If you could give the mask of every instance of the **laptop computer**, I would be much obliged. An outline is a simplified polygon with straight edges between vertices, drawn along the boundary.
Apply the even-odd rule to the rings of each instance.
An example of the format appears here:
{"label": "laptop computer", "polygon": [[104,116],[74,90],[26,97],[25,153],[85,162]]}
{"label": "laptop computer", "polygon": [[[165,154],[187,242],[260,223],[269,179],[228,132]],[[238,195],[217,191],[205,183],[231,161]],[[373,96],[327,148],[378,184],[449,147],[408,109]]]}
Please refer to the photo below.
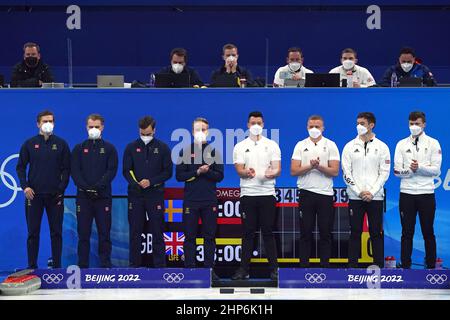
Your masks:
{"label": "laptop computer", "polygon": [[340,87],[340,74],[336,73],[307,73],[306,76],[305,87]]}
{"label": "laptop computer", "polygon": [[64,83],[57,83],[54,82],[50,83],[42,83],[42,88],[64,88]]}
{"label": "laptop computer", "polygon": [[300,87],[304,87],[305,85],[305,80],[303,79],[296,80],[290,79],[285,79],[284,82],[284,87],[291,88]]}
{"label": "laptop computer", "polygon": [[404,78],[400,78],[398,83],[398,87],[423,87],[422,78],[412,77],[402,77]]}
{"label": "laptop computer", "polygon": [[217,75],[214,81],[210,85],[210,87],[240,87],[238,82],[238,78],[233,74],[220,74],[218,75]]}
{"label": "laptop computer", "polygon": [[108,88],[112,87],[123,88],[124,86],[124,76],[122,75],[97,75],[97,87],[102,88]]}
{"label": "laptop computer", "polygon": [[178,74],[172,73],[158,73],[160,74],[155,74],[155,87],[160,88],[187,88],[191,87],[190,84],[190,77],[189,73],[182,73]]}

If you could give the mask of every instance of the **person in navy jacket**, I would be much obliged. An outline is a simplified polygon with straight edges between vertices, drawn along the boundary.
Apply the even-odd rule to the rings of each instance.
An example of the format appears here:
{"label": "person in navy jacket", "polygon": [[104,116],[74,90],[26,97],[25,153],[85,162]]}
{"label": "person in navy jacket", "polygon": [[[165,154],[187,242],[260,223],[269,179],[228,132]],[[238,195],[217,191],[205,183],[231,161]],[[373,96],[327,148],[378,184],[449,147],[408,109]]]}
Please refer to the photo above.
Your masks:
{"label": "person in navy jacket", "polygon": [[404,78],[421,78],[424,86],[436,86],[437,84],[432,73],[428,67],[416,61],[416,54],[412,48],[405,47],[401,49],[399,57],[397,64],[390,67],[386,70],[381,81],[380,85],[386,87],[391,87],[392,75],[395,73],[397,80]]}
{"label": "person in navy jacket", "polygon": [[[203,118],[196,118],[193,123],[193,128],[192,133],[194,137],[194,142],[182,150],[176,166],[176,179],[181,182],[185,182],[184,191],[183,214],[183,220],[185,235],[184,247],[185,263],[185,267],[193,269],[196,265],[196,240],[199,217],[202,221],[202,235],[204,239],[204,268],[213,268],[214,264],[215,242],[215,237],[217,222],[217,205],[216,184],[223,180],[224,176],[224,169],[223,162],[219,153],[206,141],[209,125],[207,120]],[[218,279],[213,270],[212,275],[213,279]]]}
{"label": "person in navy jacket", "polygon": [[153,263],[156,268],[166,267],[164,235],[164,214],[165,210],[164,203],[164,183],[172,177],[173,164],[171,158],[171,152],[168,146],[163,142],[158,139],[154,138],[156,127],[156,122],[151,116],[145,116],[138,121],[139,131],[140,138],[128,144],[125,150],[123,158],[123,174],[128,183],[128,213],[130,242],[129,259],[130,267],[142,267],[141,247],[142,241],[141,235],[145,232],[146,217],[148,217],[151,226],[153,253]]}
{"label": "person in navy jacket", "polygon": [[[64,210],[64,193],[69,181],[70,171],[70,151],[66,141],[53,134],[54,124],[54,115],[51,111],[45,110],[37,115],[37,125],[39,129],[39,134],[25,141],[21,148],[16,170],[26,198],[25,208],[28,233],[27,243],[28,267],[33,269],[38,267],[37,263],[39,247],[41,221],[45,207],[47,213],[50,231],[53,267],[61,268],[62,238],[62,230]],[[27,176],[27,166],[29,168]]]}
{"label": "person in navy jacket", "polygon": [[78,264],[80,268],[89,268],[90,239],[93,219],[97,227],[99,242],[98,247],[101,267],[106,268],[111,267],[111,243],[110,236],[112,207],[112,198],[111,183],[117,173],[118,161],[117,151],[113,145],[102,138],[102,133],[104,129],[104,118],[98,114],[90,114],[87,119],[87,129],[89,138],[81,143],[76,145],[72,152],[71,171],[73,179],[77,188],[76,210],[77,214],[78,232],[79,239],[78,246]]}

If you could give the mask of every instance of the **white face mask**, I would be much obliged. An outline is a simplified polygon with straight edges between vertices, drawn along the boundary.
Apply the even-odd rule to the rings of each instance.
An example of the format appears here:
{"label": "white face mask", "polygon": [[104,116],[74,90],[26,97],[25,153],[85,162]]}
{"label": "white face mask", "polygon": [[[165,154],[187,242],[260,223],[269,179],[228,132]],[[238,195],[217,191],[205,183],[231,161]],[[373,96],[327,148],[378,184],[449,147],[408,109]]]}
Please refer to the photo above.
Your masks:
{"label": "white face mask", "polygon": [[51,134],[53,132],[54,126],[52,123],[48,122],[47,122],[43,124],[42,123],[41,130],[44,134]]}
{"label": "white face mask", "polygon": [[254,125],[252,125],[249,130],[251,134],[251,135],[256,136],[261,135],[261,134],[263,130],[263,129],[260,125],[256,124]]}
{"label": "white face mask", "polygon": [[146,145],[152,141],[153,140],[153,136],[143,136],[141,135],[140,137],[141,139],[144,143]]}
{"label": "white face mask", "polygon": [[175,72],[177,74],[181,73],[183,71],[184,67],[182,64],[178,63],[174,63],[173,65],[172,63],[172,68],[173,72]]}
{"label": "white face mask", "polygon": [[360,124],[358,124],[356,128],[357,128],[357,131],[359,136],[364,135],[368,132],[368,129],[364,126]]}
{"label": "white face mask", "polygon": [[100,138],[101,134],[101,131],[98,129],[96,128],[92,128],[88,130],[89,139],[95,140]]}
{"label": "white face mask", "polygon": [[308,130],[309,136],[314,139],[316,139],[320,137],[322,133],[318,128],[312,128]]}
{"label": "white face mask", "polygon": [[342,63],[344,69],[346,70],[350,70],[354,68],[355,64],[353,60],[344,60]]}
{"label": "white face mask", "polygon": [[422,133],[423,128],[419,126],[415,125],[413,125],[409,127],[411,135],[413,136],[417,136]]}
{"label": "white face mask", "polygon": [[234,62],[238,59],[234,56],[229,56],[226,58],[226,62],[230,63],[233,62]]}
{"label": "white face mask", "polygon": [[409,72],[412,69],[413,65],[412,63],[403,63],[402,62],[401,67],[405,72]]}
{"label": "white face mask", "polygon": [[207,137],[206,133],[205,133],[202,131],[198,131],[194,133],[194,142],[200,144],[201,144],[206,141],[206,137]]}
{"label": "white face mask", "polygon": [[297,62],[292,62],[290,63],[289,64],[289,68],[293,71],[298,71],[301,67],[302,66],[301,63]]}

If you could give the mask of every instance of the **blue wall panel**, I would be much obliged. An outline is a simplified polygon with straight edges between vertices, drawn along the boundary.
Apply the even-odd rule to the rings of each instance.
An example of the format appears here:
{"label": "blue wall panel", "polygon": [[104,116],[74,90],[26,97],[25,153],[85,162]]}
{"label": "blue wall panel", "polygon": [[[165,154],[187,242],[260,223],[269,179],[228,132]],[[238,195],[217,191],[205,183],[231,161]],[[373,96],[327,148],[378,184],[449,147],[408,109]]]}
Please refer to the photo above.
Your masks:
{"label": "blue wall panel", "polygon": [[[261,109],[265,116],[265,124],[267,129],[278,129],[282,158],[283,173],[276,183],[281,187],[295,186],[296,179],[289,175],[290,156],[297,141],[306,137],[306,120],[309,115],[317,113],[324,115],[326,128],[325,136],[335,140],[341,152],[345,143],[356,136],[355,117],[360,111],[373,111],[377,117],[376,135],[388,144],[393,158],[396,142],[409,134],[407,120],[409,112],[416,109],[426,112],[428,119],[427,133],[440,141],[444,158],[440,180],[445,181],[450,168],[448,124],[450,99],[450,89],[441,88],[427,89],[382,89],[246,89],[242,90],[228,89],[187,89],[183,90],[139,89],[123,89],[113,90],[81,89],[0,90],[0,104],[2,112],[2,134],[0,138],[0,165],[4,164],[4,171],[18,181],[15,172],[16,158],[5,164],[6,159],[12,155],[17,154],[23,141],[37,132],[35,116],[41,109],[50,108],[56,112],[56,133],[67,140],[71,148],[86,137],[85,119],[88,114],[95,112],[103,114],[106,119],[104,138],[115,144],[121,157],[127,143],[137,138],[137,119],[148,113],[157,118],[157,136],[174,148],[180,141],[171,141],[172,132],[180,127],[190,131],[191,121],[198,116],[206,117],[214,128],[225,134],[226,129],[245,129],[248,112]],[[26,260],[26,234],[23,193],[19,192],[10,205],[3,207],[5,202],[12,199],[13,193],[7,186],[13,184],[9,176],[3,174],[0,186],[0,256],[0,270],[24,265]],[[436,231],[439,253],[447,262],[450,258],[450,212],[449,181],[439,184],[437,191]],[[398,210],[399,180],[392,173],[386,185],[388,195],[385,225],[387,235],[397,241],[400,237],[400,224]],[[232,165],[226,165],[225,178],[220,187],[238,187],[239,180]],[[126,184],[120,169],[112,186],[115,195],[126,195]],[[41,258],[45,259],[50,255],[48,231],[43,223]],[[386,243],[386,254],[399,255],[396,243]],[[423,245],[418,231],[414,247],[423,251]],[[335,181],[336,186],[344,186],[341,174]],[[74,194],[75,190],[72,181],[66,193]],[[167,186],[181,186],[175,180],[171,179]],[[237,142],[229,140],[231,145]]]}
{"label": "blue wall panel", "polygon": [[66,25],[67,16],[65,7],[34,7],[31,12],[0,6],[0,26],[2,30],[2,47],[0,51],[0,73],[9,79],[12,66],[22,58],[22,45],[28,41],[35,41],[41,44],[43,57],[54,69],[58,81],[67,83],[67,37],[73,40],[74,82],[95,82],[97,74],[104,73],[125,74],[127,81],[137,80],[148,81],[149,74],[168,64],[168,55],[171,49],[178,46],[188,48],[191,66],[198,68],[203,80],[208,82],[212,71],[221,64],[221,48],[225,43],[232,42],[239,46],[241,64],[250,68],[256,76],[266,77],[266,40],[268,44],[267,70],[270,84],[277,68],[285,63],[286,51],[290,46],[301,46],[305,56],[305,66],[317,72],[326,72],[339,64],[340,52],[344,47],[353,47],[358,51],[360,65],[368,67],[378,81],[386,68],[397,61],[399,49],[406,45],[415,47],[418,55],[431,69],[440,83],[450,83],[450,43],[445,36],[450,29],[450,11],[442,7],[385,7],[381,3],[381,30],[369,30],[366,26],[367,15],[365,6],[351,7],[269,7],[186,7],[179,11],[169,7],[146,7],[82,6],[81,30],[67,30]]}

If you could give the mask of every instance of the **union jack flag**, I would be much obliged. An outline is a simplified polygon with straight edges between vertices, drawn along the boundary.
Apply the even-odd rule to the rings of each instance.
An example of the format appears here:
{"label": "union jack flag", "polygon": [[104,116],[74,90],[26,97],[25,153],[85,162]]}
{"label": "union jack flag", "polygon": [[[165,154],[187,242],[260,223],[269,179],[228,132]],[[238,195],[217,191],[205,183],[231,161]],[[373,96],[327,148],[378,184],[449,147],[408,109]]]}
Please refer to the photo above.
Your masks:
{"label": "union jack flag", "polygon": [[182,232],[165,232],[164,234],[165,248],[166,255],[178,255],[180,256],[184,254],[183,246],[185,238],[184,233]]}

